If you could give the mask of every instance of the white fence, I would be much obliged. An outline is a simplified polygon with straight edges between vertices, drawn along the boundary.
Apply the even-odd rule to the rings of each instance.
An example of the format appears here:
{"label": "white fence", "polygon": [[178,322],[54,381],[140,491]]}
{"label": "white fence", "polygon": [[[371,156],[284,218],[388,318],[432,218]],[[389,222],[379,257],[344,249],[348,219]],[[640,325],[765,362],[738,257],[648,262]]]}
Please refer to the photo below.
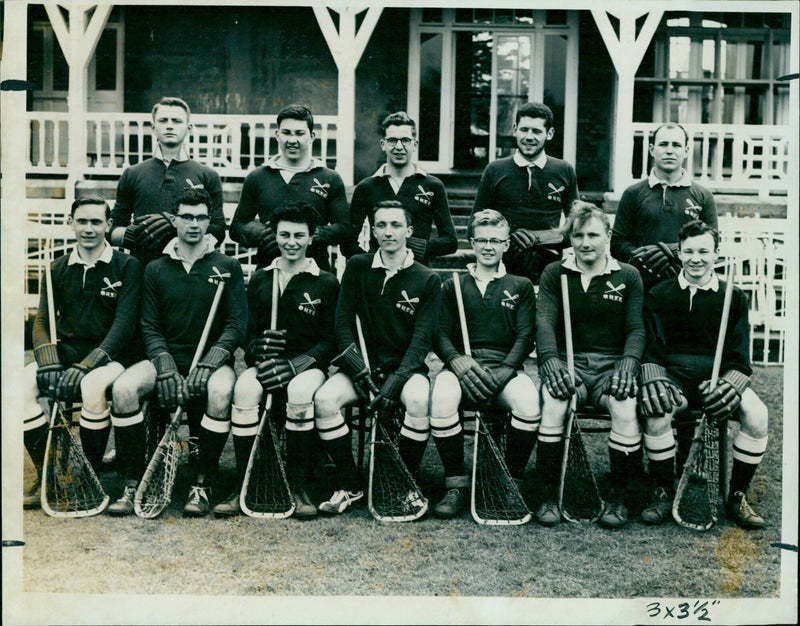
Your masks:
{"label": "white fence", "polygon": [[[193,128],[190,135],[189,150],[192,158],[213,168],[224,178],[243,178],[248,171],[263,163],[266,158],[278,153],[275,132],[277,128],[276,115],[215,115],[193,114],[191,120]],[[119,176],[125,168],[150,156],[153,150],[152,119],[150,113],[85,113],[84,117],[87,135],[86,161],[75,168],[81,176],[94,175]],[[67,152],[70,118],[68,113],[32,111],[26,113],[26,122],[29,133],[27,167],[26,173],[64,175],[72,171]],[[315,116],[315,139],[312,153],[329,167],[335,168],[336,160],[337,116]]]}
{"label": "white fence", "polygon": [[[790,127],[786,126],[763,125],[683,124],[690,137],[690,148],[686,168],[696,181],[714,190],[729,193],[756,193],[762,197],[773,193],[787,194],[789,186],[788,172]],[[661,124],[655,123],[634,123],[634,179],[645,178],[649,172],[649,156],[648,143],[651,133]]]}

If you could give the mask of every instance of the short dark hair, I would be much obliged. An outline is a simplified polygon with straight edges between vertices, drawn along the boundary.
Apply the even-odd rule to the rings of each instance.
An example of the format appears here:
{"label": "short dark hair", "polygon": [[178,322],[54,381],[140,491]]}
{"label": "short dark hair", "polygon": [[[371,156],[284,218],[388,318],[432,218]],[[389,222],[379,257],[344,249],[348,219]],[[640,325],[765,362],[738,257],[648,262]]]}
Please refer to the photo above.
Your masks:
{"label": "short dark hair", "polygon": [[510,230],[510,225],[506,218],[500,213],[493,209],[484,209],[474,213],[468,227],[468,236],[471,238],[474,234],[475,227],[486,226],[492,226],[505,227]]}
{"label": "short dark hair", "polygon": [[717,231],[706,223],[696,219],[689,222],[684,225],[679,232],[678,236],[679,248],[681,248],[684,241],[691,237],[701,236],[705,234],[711,234],[714,241],[715,251],[719,246],[719,235]]}
{"label": "short dark hair", "polygon": [[306,122],[310,132],[313,132],[314,126],[314,118],[309,108],[303,105],[297,104],[291,104],[281,109],[277,116],[277,125],[279,128],[283,120],[288,119],[293,119]]}
{"label": "short dark hair", "polygon": [[274,230],[280,221],[285,221],[293,223],[303,223],[308,226],[309,234],[314,234],[318,219],[318,215],[316,210],[308,203],[300,200],[299,202],[282,204],[275,209],[269,219]]}
{"label": "short dark hair", "polygon": [[563,236],[568,240],[574,232],[579,229],[592,218],[598,219],[604,226],[607,232],[611,231],[610,222],[608,216],[602,209],[591,203],[580,200],[576,200],[572,203],[569,215],[562,229]]}
{"label": "short dark hair", "polygon": [[372,210],[373,222],[374,225],[374,217],[377,211],[381,209],[398,209],[402,210],[406,218],[407,226],[412,226],[411,214],[408,210],[400,201],[394,200],[386,200],[377,202]]}
{"label": "short dark hair", "polygon": [[404,111],[399,111],[386,116],[381,124],[381,131],[382,137],[386,137],[386,131],[389,126],[402,126],[406,125],[412,127],[412,135],[416,138],[416,122]]}
{"label": "short dark hair", "polygon": [[539,118],[543,118],[545,127],[548,130],[553,127],[554,119],[552,110],[546,105],[542,103],[532,102],[528,102],[520,105],[517,109],[515,116],[515,125],[518,125],[522,117]]}
{"label": "short dark hair", "polygon": [[191,114],[189,105],[183,100],[177,97],[162,97],[153,107],[151,113],[154,120],[158,109],[161,106],[173,106],[182,108],[187,113],[187,122],[190,118]]}
{"label": "short dark hair", "polygon": [[660,125],[654,130],[650,138],[649,142],[650,146],[655,144],[656,137],[659,131],[663,129],[679,129],[683,132],[685,139],[685,145],[688,145],[689,141],[688,133],[684,127],[681,124],[672,122],[668,122]]}
{"label": "short dark hair", "polygon": [[210,197],[207,191],[200,187],[191,187],[184,190],[176,197],[171,210],[172,214],[177,214],[178,208],[182,205],[194,206],[205,205],[210,212],[211,204]]}
{"label": "short dark hair", "polygon": [[111,215],[110,208],[106,200],[98,194],[85,194],[75,199],[71,205],[71,211],[70,216],[73,218],[77,208],[87,205],[103,205],[105,208],[105,219],[109,220]]}

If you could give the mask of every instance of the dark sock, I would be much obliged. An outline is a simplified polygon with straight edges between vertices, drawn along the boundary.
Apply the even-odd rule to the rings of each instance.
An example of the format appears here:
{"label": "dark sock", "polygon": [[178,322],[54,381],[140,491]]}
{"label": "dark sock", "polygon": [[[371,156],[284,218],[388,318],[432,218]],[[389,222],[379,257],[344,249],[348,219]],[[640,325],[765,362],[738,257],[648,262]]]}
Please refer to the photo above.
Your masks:
{"label": "dark sock", "polygon": [[198,475],[203,475],[209,479],[213,478],[217,474],[220,457],[228,437],[228,433],[218,433],[202,428],[200,434],[200,448],[197,472]]}
{"label": "dark sock", "polygon": [[117,472],[125,481],[132,480],[139,481],[144,471],[145,462],[145,426],[143,422],[125,427],[115,427],[115,437]]}
{"label": "dark sock", "polygon": [[675,473],[674,470],[674,457],[670,457],[669,459],[657,461],[649,460],[649,472],[655,487],[662,487],[668,492],[672,492],[674,488]]}
{"label": "dark sock", "polygon": [[236,464],[236,469],[237,485],[240,489],[243,482],[249,460],[255,439],[255,435],[247,435],[245,436],[233,435],[233,441]]}
{"label": "dark sock", "polygon": [[359,491],[361,481],[353,459],[351,437],[349,431],[345,436],[339,437],[331,440],[323,441],[323,446],[327,451],[336,466],[339,480],[341,484],[336,486],[351,491]]}
{"label": "dark sock", "polygon": [[748,464],[734,458],[730,483],[730,493],[741,492],[745,494],[759,464]]}
{"label": "dark sock", "polygon": [[619,450],[609,447],[610,474],[609,478],[611,488],[617,491],[624,490],[628,480],[629,461],[626,454]]}
{"label": "dark sock", "polygon": [[427,446],[427,440],[423,441],[413,440],[400,434],[398,438],[398,447],[401,458],[412,475],[416,475],[419,468]]}
{"label": "dark sock", "polygon": [[313,430],[307,431],[296,431],[286,430],[286,446],[287,474],[291,484],[305,488],[309,480],[311,470],[312,454],[316,444],[317,438]]}
{"label": "dark sock", "polygon": [[534,431],[524,431],[511,427],[508,431],[506,439],[506,447],[505,460],[512,477],[518,479],[522,478],[525,470],[538,437],[538,433]]}
{"label": "dark sock", "polygon": [[89,429],[81,426],[79,429],[81,444],[87,459],[96,473],[99,471],[110,433],[110,424],[108,427],[98,430]]}
{"label": "dark sock", "polygon": [[446,437],[434,437],[434,441],[441,460],[444,467],[444,477],[457,476],[462,476],[466,474],[464,466],[463,435],[463,430],[456,434]]}
{"label": "dark sock", "polygon": [[544,484],[545,488],[549,490],[556,489],[559,483],[563,452],[563,440],[557,442],[549,442],[540,440],[538,444],[536,468],[539,476]]}

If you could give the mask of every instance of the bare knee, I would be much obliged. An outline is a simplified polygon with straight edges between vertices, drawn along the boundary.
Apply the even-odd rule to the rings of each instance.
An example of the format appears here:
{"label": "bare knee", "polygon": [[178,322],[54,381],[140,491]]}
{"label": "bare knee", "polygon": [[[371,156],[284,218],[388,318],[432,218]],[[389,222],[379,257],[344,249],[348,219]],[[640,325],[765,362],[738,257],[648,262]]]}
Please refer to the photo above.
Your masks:
{"label": "bare knee", "polygon": [[752,389],[747,389],[742,396],[742,401],[740,407],[740,420],[741,430],[746,434],[754,438],[762,438],[768,436],[768,410],[766,406],[755,393]]}
{"label": "bare knee", "polygon": [[609,395],[607,401],[607,407],[612,419],[612,428],[617,432],[621,434],[633,436],[639,434],[640,430],[636,413],[636,398],[627,398],[621,401]]}
{"label": "bare knee", "polygon": [[671,415],[660,417],[655,417],[647,418],[645,425],[645,431],[648,436],[653,437],[660,437],[666,434],[672,429],[672,422]]}
{"label": "bare knee", "polygon": [[223,414],[229,409],[235,380],[235,373],[230,366],[223,366],[214,372],[208,380],[207,391],[207,404],[208,412],[216,416]]}
{"label": "bare knee", "polygon": [[91,371],[85,375],[81,382],[81,397],[84,405],[89,411],[99,412],[105,409],[107,405],[106,395],[107,389],[111,386],[113,382],[123,371],[123,367],[119,363],[113,362]]}
{"label": "bare knee", "polygon": [[436,376],[432,393],[431,411],[431,415],[436,415],[449,416],[457,412],[461,397],[461,389],[457,378],[452,372],[446,371],[442,371]]}
{"label": "bare knee", "polygon": [[415,373],[406,383],[401,393],[401,399],[408,414],[414,417],[425,417],[429,415],[429,400],[430,384],[427,378]]}
{"label": "bare knee", "polygon": [[541,422],[541,427],[563,427],[564,422],[568,407],[568,401],[560,400],[552,397],[544,385],[542,388],[542,399]]}
{"label": "bare knee", "polygon": [[149,373],[145,367],[141,367],[137,364],[126,370],[115,380],[112,386],[112,397],[116,413],[129,413],[140,408],[140,400],[143,395],[152,391],[155,380],[155,372]]}
{"label": "bare knee", "polygon": [[317,390],[325,381],[325,374],[319,369],[313,368],[300,373],[291,380],[287,388],[287,399],[290,403],[297,404],[306,404],[312,401]]}
{"label": "bare knee", "polygon": [[263,389],[260,383],[256,377],[256,368],[249,368],[243,372],[236,381],[233,394],[233,404],[239,407],[250,407],[258,405],[263,395]]}
{"label": "bare knee", "polygon": [[317,389],[313,399],[315,407],[315,413],[317,417],[334,415],[341,410],[344,405],[355,401],[358,398],[349,378],[343,374],[337,373],[325,382],[322,386]]}
{"label": "bare knee", "polygon": [[540,413],[540,401],[536,386],[530,378],[524,374],[519,374],[509,382],[500,394],[501,403],[505,404],[509,410],[519,415],[530,416],[536,415]]}

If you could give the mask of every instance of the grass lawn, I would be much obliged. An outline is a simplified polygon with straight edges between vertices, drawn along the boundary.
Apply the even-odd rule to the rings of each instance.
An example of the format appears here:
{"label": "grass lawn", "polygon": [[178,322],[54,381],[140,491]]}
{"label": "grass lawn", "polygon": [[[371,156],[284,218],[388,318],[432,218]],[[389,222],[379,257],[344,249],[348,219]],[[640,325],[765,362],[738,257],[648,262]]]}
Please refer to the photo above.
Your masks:
{"label": "grass lawn", "polygon": [[[697,533],[670,523],[652,529],[633,519],[624,530],[610,531],[594,525],[564,525],[548,530],[534,523],[513,527],[477,526],[468,515],[446,522],[429,517],[409,524],[382,524],[374,521],[364,505],[339,518],[316,518],[311,520],[183,519],[180,511],[189,488],[186,475],[179,477],[172,506],[158,519],[96,517],[77,520],[54,519],[37,510],[24,513],[23,590],[99,594],[115,593],[247,595],[379,595],[571,598],[702,597],[778,597],[780,580],[780,550],[770,545],[780,542],[783,368],[757,368],[752,384],[770,409],[770,444],[750,491],[750,500],[769,522],[767,530],[746,533],[724,520],[708,533]],[[426,455],[422,487],[434,503],[442,491],[442,471],[431,444]],[[213,500],[225,498],[233,473],[232,444],[230,438],[223,457],[223,472]],[[599,465],[606,462],[604,435],[587,435]],[[525,494],[531,507],[537,506],[537,484],[531,464]],[[114,499],[120,487],[113,472],[100,475]],[[631,503],[634,515],[641,506],[647,490],[641,484]],[[324,496],[324,474],[316,498]],[[26,466],[26,481],[31,479],[32,467]]]}

